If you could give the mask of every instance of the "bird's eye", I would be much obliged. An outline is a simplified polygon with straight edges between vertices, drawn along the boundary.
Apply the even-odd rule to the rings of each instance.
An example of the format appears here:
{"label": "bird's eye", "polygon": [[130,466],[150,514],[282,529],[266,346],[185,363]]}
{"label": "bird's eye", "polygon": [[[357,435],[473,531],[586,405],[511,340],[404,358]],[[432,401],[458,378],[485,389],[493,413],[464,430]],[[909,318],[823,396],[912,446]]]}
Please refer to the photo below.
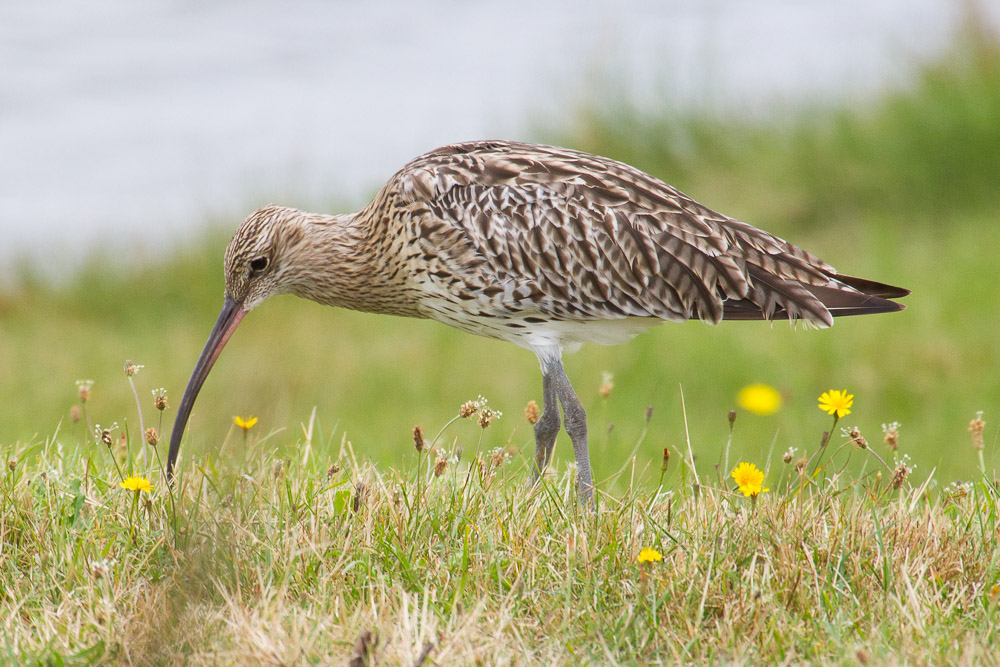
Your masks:
{"label": "bird's eye", "polygon": [[250,268],[252,272],[256,273],[260,272],[267,268],[268,262],[268,258],[262,256],[254,259],[250,262]]}

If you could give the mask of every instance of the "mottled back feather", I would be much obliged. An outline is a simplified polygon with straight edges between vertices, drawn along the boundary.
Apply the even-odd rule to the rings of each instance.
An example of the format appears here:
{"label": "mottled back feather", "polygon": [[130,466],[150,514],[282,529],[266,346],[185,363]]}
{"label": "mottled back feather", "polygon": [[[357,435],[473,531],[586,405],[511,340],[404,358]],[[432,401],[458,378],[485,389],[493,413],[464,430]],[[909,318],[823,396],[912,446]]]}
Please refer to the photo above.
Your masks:
{"label": "mottled back feather", "polygon": [[[534,312],[556,320],[586,321],[637,317],[676,320],[698,318],[714,324],[724,319],[789,317],[822,327],[832,325],[832,315],[899,310],[903,307],[882,297],[904,295],[906,290],[838,275],[834,268],[813,255],[773,235],[702,206],[668,184],[621,162],[568,149],[501,141],[480,141],[447,146],[414,159],[393,177],[365,213],[373,220],[406,220],[406,232],[421,240],[423,251],[438,267],[442,290],[493,309],[514,315]],[[863,293],[876,285],[872,296]]]}

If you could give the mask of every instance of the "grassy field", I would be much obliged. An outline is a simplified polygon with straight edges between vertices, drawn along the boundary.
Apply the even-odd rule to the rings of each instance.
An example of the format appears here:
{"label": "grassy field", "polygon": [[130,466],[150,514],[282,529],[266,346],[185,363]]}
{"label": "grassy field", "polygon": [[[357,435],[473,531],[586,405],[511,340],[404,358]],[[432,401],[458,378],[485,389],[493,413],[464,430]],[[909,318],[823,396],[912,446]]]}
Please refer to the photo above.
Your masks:
{"label": "grassy field", "polygon": [[[374,653],[385,665],[415,662],[426,641],[436,663],[506,662],[850,661],[861,651],[876,662],[978,662],[995,652],[998,572],[996,501],[1000,347],[993,326],[1000,318],[996,247],[1000,249],[1000,50],[985,36],[973,34],[950,57],[921,69],[911,87],[855,107],[787,111],[781,121],[751,123],[658,110],[585,105],[574,124],[536,137],[624,159],[662,177],[706,204],[779,234],[828,260],[841,271],[912,288],[905,313],[842,320],[827,331],[793,330],[784,323],[665,324],[621,347],[588,346],[565,362],[589,414],[600,512],[581,513],[570,498],[569,441],[559,440],[552,484],[530,497],[522,489],[534,442],[522,411],[528,399],[541,400],[540,374],[533,356],[508,344],[470,337],[437,324],[324,309],[289,297],[271,301],[248,317],[217,364],[197,404],[182,453],[183,481],[172,500],[154,469],[154,490],[135,505],[92,426],[118,424],[114,440],[127,433],[131,470],[142,430],[123,364],[129,358],[145,366],[134,378],[145,419],[168,435],[175,405],[222,302],[221,254],[236,221],[217,221],[190,247],[127,257],[95,257],[87,268],[56,286],[28,272],[0,288],[0,453],[8,461],[0,513],[0,603],[6,659],[164,661],[187,656],[195,663],[326,662],[330,653],[347,658],[362,631],[378,630]],[[441,477],[418,473],[411,428],[434,434],[479,393],[505,414],[487,430],[462,420],[448,427],[438,445],[464,456]],[[831,419],[815,407],[818,394],[834,387],[855,393],[854,411],[837,425],[816,475],[795,473],[794,460],[815,454]],[[767,418],[739,411],[731,434],[728,416],[741,386],[767,382],[783,394],[784,408]],[[722,478],[741,459],[767,469],[771,491],[752,504]],[[982,459],[972,447],[967,426],[979,410],[986,421]],[[900,421],[898,453],[882,444],[882,424]],[[231,423],[236,414],[260,417],[247,442]],[[857,425],[871,451],[858,451],[839,430]],[[89,399],[75,422],[80,379],[95,380]],[[636,554],[647,545],[663,553],[663,561],[639,567]],[[904,453],[912,470],[898,490],[889,487]],[[151,390],[165,386],[171,408],[153,411]],[[598,391],[606,372],[615,385],[606,398]],[[663,448],[674,456],[660,486]]]}
{"label": "grassy field", "polygon": [[[995,492],[982,485],[957,486],[928,495],[925,485],[894,487],[888,470],[849,483],[831,471],[847,452],[838,445],[796,473],[794,462],[769,471],[767,493],[745,498],[713,475],[701,475],[697,493],[677,451],[660,485],[640,483],[600,499],[597,513],[579,508],[569,474],[552,474],[534,494],[524,492],[524,468],[502,448],[465,455],[457,465],[410,447],[403,465],[392,470],[359,461],[351,448],[300,436],[295,458],[284,459],[252,443],[245,464],[236,455],[187,465],[173,499],[160,484],[151,493],[122,490],[107,450],[70,455],[51,442],[14,450],[15,463],[0,482],[3,497],[2,622],[8,661],[57,665],[101,661],[141,664],[344,664],[351,656],[370,660],[351,664],[645,664],[666,662],[986,664],[995,661],[1000,602],[998,507]],[[653,560],[638,562],[643,549],[654,549]]]}

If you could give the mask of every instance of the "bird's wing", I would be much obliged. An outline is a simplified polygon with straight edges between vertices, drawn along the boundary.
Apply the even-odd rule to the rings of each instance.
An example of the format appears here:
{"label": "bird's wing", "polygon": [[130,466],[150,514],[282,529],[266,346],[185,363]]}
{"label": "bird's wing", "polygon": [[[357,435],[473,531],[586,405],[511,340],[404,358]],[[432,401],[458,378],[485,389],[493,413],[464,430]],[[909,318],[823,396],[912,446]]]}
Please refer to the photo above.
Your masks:
{"label": "bird's wing", "polygon": [[517,285],[516,297],[547,315],[569,319],[599,319],[634,316],[678,320],[698,318],[715,324],[726,316],[743,319],[781,315],[823,326],[832,325],[832,315],[814,289],[862,293],[836,279],[836,270],[813,255],[766,232],[706,208],[660,180],[617,161],[567,149],[496,141],[455,144],[424,155],[405,166],[385,187],[395,206],[408,207],[413,219],[421,221],[419,235],[433,244],[435,253],[455,259],[452,270],[485,277],[489,282],[478,287],[496,290]]}

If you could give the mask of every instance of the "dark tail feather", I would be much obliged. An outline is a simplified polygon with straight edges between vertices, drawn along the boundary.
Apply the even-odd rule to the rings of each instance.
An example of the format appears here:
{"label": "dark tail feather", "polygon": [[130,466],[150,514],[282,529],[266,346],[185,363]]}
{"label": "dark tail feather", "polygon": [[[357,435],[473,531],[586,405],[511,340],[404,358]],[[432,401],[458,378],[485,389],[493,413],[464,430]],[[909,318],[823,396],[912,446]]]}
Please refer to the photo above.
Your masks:
{"label": "dark tail feather", "polygon": [[901,298],[911,294],[910,290],[886,284],[860,278],[837,274],[834,279],[851,287],[867,295],[888,299]]}
{"label": "dark tail feather", "polygon": [[[807,285],[806,288],[816,296],[827,308],[834,317],[900,311],[905,309],[904,305],[884,298],[879,294],[875,294],[845,291],[829,287],[813,286]],[[871,283],[880,287],[887,287],[893,290],[900,289],[877,283]]]}
{"label": "dark tail feather", "polygon": [[[833,287],[819,286],[805,284],[801,285],[815,296],[829,311],[835,317],[903,311],[906,306],[888,299],[904,297],[909,294],[909,290],[885,284],[849,276],[835,275],[836,280],[858,291],[837,289]],[[747,299],[725,301],[723,320],[757,320],[764,319],[764,314],[759,306]],[[789,313],[783,308],[778,308],[770,319],[783,319]]]}

